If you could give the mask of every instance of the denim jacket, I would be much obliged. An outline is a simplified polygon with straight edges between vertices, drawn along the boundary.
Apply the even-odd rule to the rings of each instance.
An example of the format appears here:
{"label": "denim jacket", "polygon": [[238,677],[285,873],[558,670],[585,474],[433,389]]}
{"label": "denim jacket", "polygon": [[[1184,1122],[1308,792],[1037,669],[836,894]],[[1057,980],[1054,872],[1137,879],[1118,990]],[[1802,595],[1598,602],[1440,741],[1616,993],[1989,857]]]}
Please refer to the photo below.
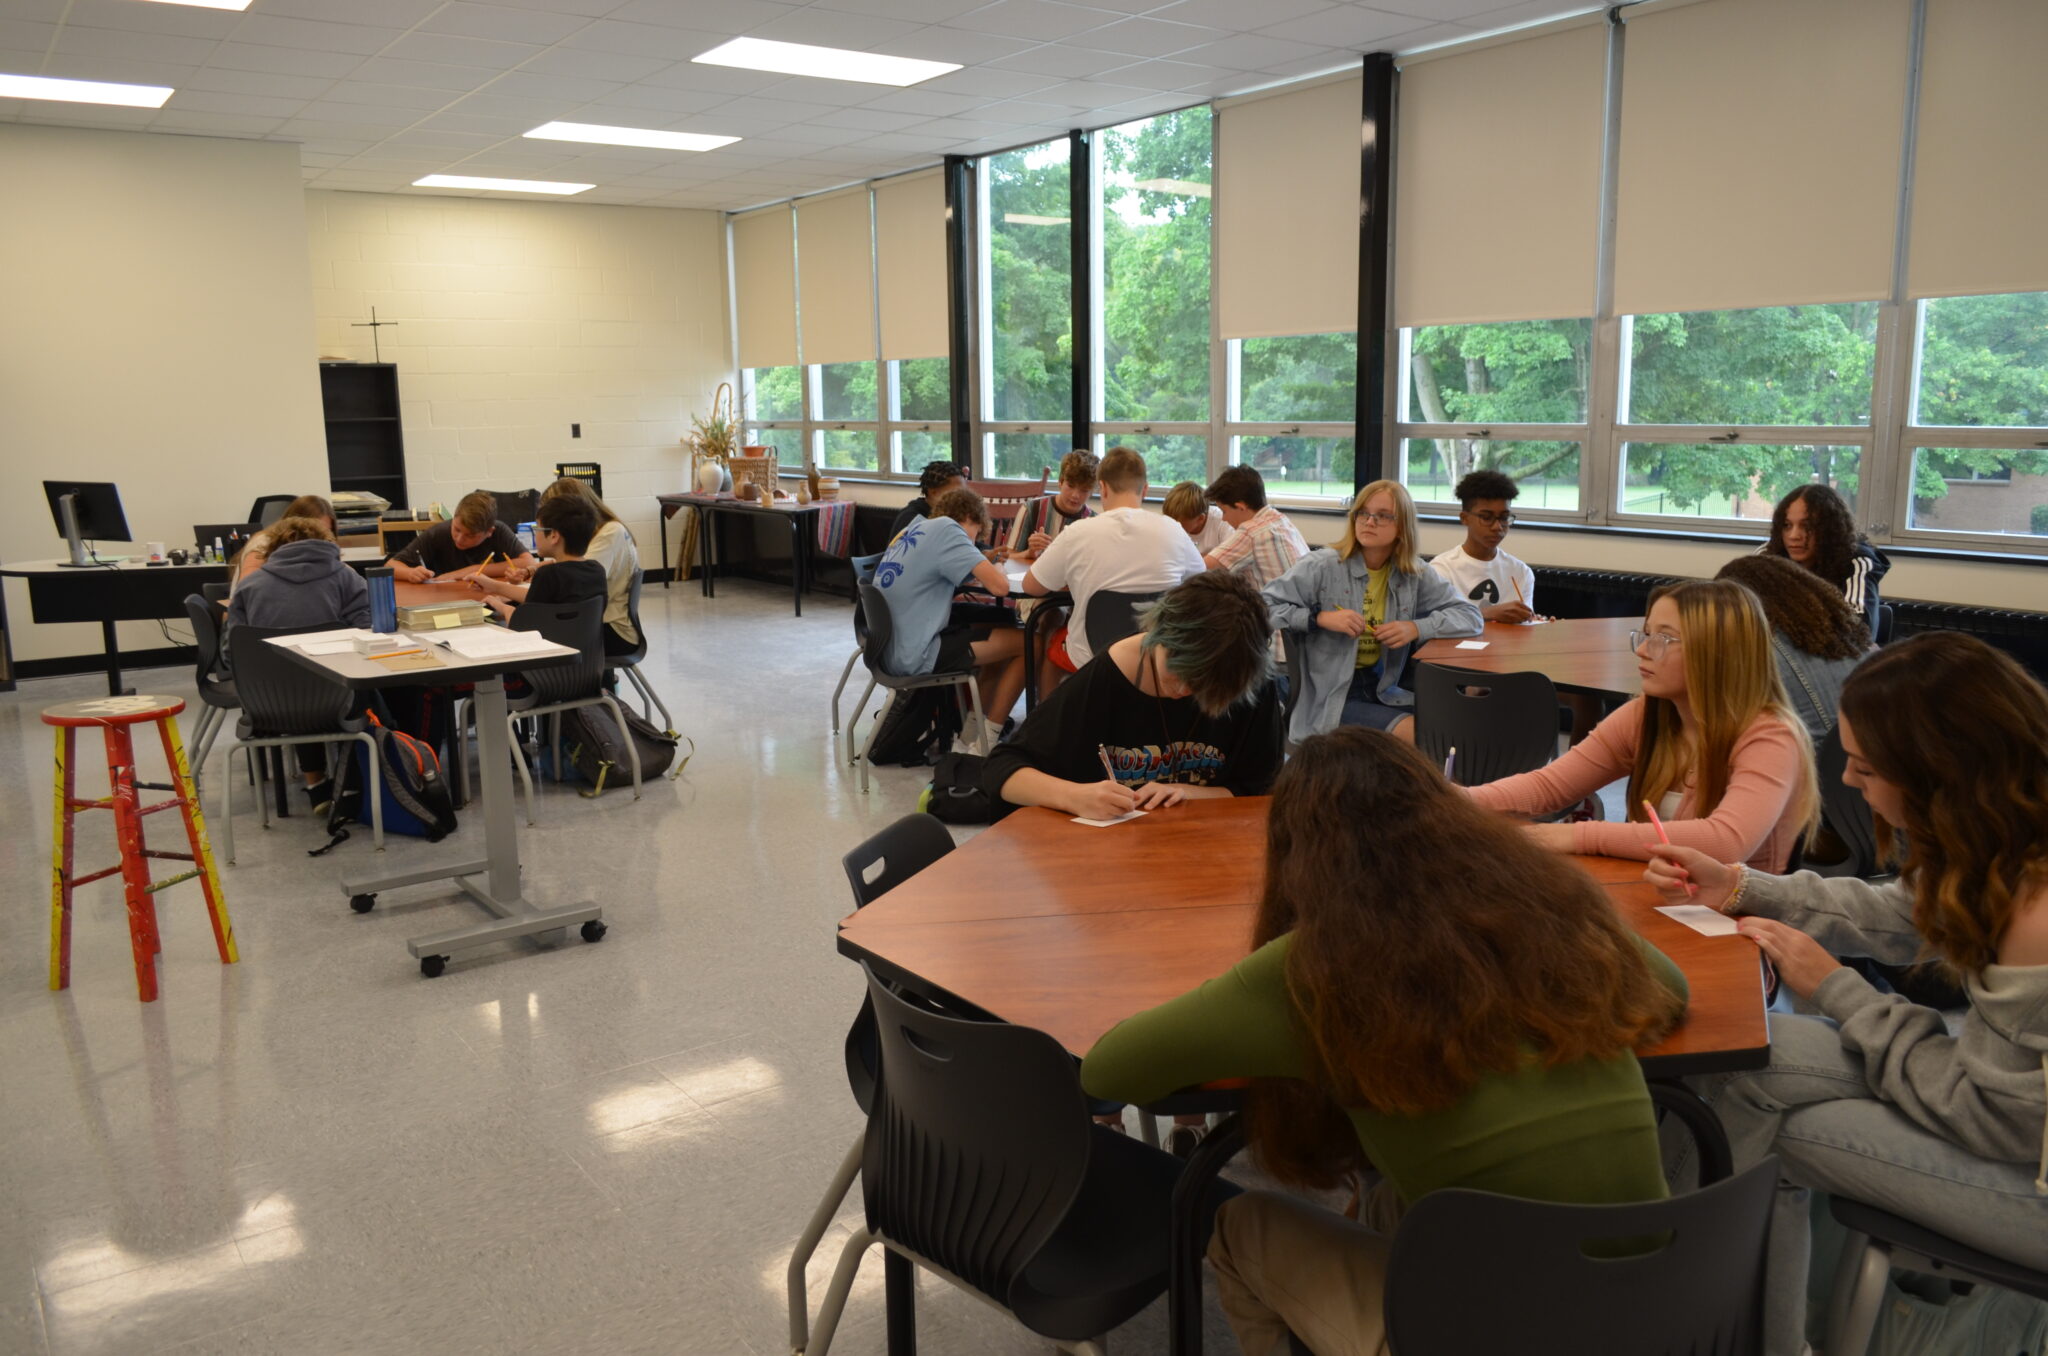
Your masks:
{"label": "denim jacket", "polygon": [[[1368,572],[1362,550],[1341,559],[1332,548],[1317,548],[1263,590],[1275,628],[1300,636],[1298,674],[1302,686],[1287,736],[1293,743],[1337,727],[1356,666],[1356,638],[1316,627],[1318,612],[1362,607]],[[1410,620],[1418,627],[1419,641],[1476,636],[1484,629],[1480,610],[1435,572],[1423,566],[1414,574],[1391,572],[1386,620]],[[1413,694],[1399,686],[1409,647],[1386,647],[1378,681],[1377,701],[1390,706],[1412,706]]]}
{"label": "denim jacket", "polygon": [[1823,659],[1800,649],[1781,633],[1773,632],[1772,642],[1781,681],[1794,710],[1814,740],[1820,742],[1837,723],[1841,689],[1847,677],[1861,661],[1862,656],[1848,659]]}

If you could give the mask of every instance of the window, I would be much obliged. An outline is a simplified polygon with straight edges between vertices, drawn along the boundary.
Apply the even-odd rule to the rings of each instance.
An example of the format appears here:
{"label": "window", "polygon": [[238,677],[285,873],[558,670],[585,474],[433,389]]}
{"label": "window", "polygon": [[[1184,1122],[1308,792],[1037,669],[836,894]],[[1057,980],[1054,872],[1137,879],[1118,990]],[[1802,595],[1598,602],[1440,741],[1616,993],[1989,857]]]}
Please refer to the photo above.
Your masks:
{"label": "window", "polygon": [[1140,421],[1207,422],[1210,402],[1210,281],[1212,114],[1204,107],[1184,110],[1109,129],[1099,137],[1102,330],[1100,420],[1110,423]]}
{"label": "window", "polygon": [[988,460],[993,478],[1038,480],[1042,471],[1049,468],[1055,480],[1060,460],[1073,448],[1069,426],[1063,426],[1061,431],[1053,434],[1033,432],[996,432],[985,435]]}
{"label": "window", "polygon": [[1064,139],[984,159],[986,218],[983,234],[989,303],[987,409],[991,421],[1070,421],[1072,417],[1071,321],[1070,316],[1072,262],[1069,197],[1069,143]]}
{"label": "window", "polygon": [[1911,441],[1919,445],[1912,450],[1906,527],[1920,532],[2048,537],[2048,292],[1927,299],[1920,303]]}
{"label": "window", "polygon": [[1348,332],[1229,340],[1226,349],[1231,463],[1251,465],[1261,473],[1272,496],[1296,499],[1349,499],[1354,484],[1357,350],[1356,335]]}
{"label": "window", "polygon": [[1691,444],[1632,442],[1624,444],[1622,481],[1617,506],[1622,513],[1741,519],[1767,524],[1778,499],[1800,484],[1819,483],[1834,487],[1855,511],[1858,507],[1860,448],[1853,446],[1722,443]]}
{"label": "window", "polygon": [[1403,436],[1400,474],[1418,502],[1450,504],[1459,480],[1477,469],[1499,470],[1515,479],[1523,492],[1516,503],[1518,513],[1575,513],[1581,506],[1581,449],[1586,436],[1592,356],[1592,323],[1584,318],[1457,325],[1418,326],[1402,331],[1400,432]]}
{"label": "window", "polygon": [[1731,426],[1867,426],[1870,422],[1878,303],[1862,303],[1636,316],[1630,318],[1625,408],[1631,424],[1725,424]]}
{"label": "window", "polygon": [[1207,437],[1195,435],[1166,435],[1096,434],[1093,447],[1098,456],[1113,446],[1129,447],[1145,459],[1149,485],[1162,491],[1180,481],[1191,480],[1206,484],[1208,479]]}
{"label": "window", "polygon": [[1271,495],[1348,499],[1354,490],[1355,440],[1350,437],[1303,437],[1275,435],[1235,437],[1231,454],[1233,463],[1250,465],[1259,471]]}
{"label": "window", "polygon": [[869,361],[815,365],[812,369],[818,422],[826,426],[820,430],[817,458],[820,465],[831,469],[879,471],[877,364]]}
{"label": "window", "polygon": [[793,366],[747,369],[742,374],[744,397],[744,418],[749,422],[765,422],[802,421],[803,415],[802,370]]}
{"label": "window", "polygon": [[946,358],[895,360],[886,365],[891,386],[890,421],[894,471],[916,476],[930,460],[952,460],[950,364]]}
{"label": "window", "polygon": [[1501,470],[1515,479],[1521,493],[1514,503],[1518,515],[1537,510],[1576,511],[1580,501],[1580,443],[1573,441],[1532,441],[1451,436],[1407,439],[1403,445],[1403,476],[1412,496],[1419,501],[1448,503],[1454,500],[1456,486],[1466,473],[1481,469]]}

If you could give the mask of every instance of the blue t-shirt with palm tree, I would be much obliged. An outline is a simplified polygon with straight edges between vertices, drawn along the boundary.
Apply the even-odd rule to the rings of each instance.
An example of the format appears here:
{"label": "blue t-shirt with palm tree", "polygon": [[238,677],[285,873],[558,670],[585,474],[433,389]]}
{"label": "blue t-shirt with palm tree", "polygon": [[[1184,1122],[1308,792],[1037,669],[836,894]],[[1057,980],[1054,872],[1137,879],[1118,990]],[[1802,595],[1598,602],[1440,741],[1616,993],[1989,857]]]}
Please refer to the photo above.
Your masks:
{"label": "blue t-shirt with palm tree", "polygon": [[938,657],[940,633],[948,623],[953,595],[985,558],[960,523],[950,518],[931,518],[912,523],[891,543],[877,567],[874,580],[887,599],[894,633],[886,662],[893,673],[904,676],[930,672]]}

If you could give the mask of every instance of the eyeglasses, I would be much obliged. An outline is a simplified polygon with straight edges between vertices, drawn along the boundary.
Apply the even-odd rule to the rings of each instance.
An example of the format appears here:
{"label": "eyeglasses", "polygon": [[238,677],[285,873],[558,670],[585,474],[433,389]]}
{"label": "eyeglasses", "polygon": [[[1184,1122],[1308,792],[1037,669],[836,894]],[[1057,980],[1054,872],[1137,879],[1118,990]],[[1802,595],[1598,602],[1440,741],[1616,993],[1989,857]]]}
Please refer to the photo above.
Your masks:
{"label": "eyeglasses", "polygon": [[1662,633],[1648,633],[1640,631],[1631,631],[1628,635],[1628,646],[1631,651],[1639,653],[1647,650],[1649,659],[1661,660],[1671,647],[1682,643],[1681,637]]}
{"label": "eyeglasses", "polygon": [[1511,526],[1515,521],[1515,516],[1511,511],[1497,514],[1486,512],[1473,512],[1468,515],[1487,526]]}
{"label": "eyeglasses", "polygon": [[1399,514],[1391,512],[1361,512],[1356,515],[1356,521],[1369,523],[1381,526],[1392,526],[1399,522]]}

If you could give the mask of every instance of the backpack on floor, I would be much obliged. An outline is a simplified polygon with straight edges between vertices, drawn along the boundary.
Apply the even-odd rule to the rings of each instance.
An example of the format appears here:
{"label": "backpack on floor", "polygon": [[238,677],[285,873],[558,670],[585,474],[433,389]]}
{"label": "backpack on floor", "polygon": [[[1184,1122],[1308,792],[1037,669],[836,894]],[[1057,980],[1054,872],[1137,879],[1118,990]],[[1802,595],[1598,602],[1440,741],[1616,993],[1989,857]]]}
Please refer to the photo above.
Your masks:
{"label": "backpack on floor", "polygon": [[919,808],[945,822],[957,824],[991,824],[1003,818],[1016,807],[984,791],[981,783],[985,759],[976,755],[948,752],[940,756],[934,768],[933,781]]}
{"label": "backpack on floor", "polygon": [[599,705],[574,708],[560,713],[562,758],[593,788],[585,796],[600,796],[609,785],[630,784],[632,771],[624,740],[630,738],[637,753],[643,782],[658,777],[668,770],[677,753],[679,737],[658,729],[631,707],[621,704],[626,729],[622,732],[606,707]]}
{"label": "backpack on floor", "polygon": [[896,694],[874,736],[869,755],[872,765],[914,767],[931,766],[942,756],[962,727],[957,698],[951,690],[934,687],[914,689]]}
{"label": "backpack on floor", "polygon": [[[407,734],[384,727],[372,713],[367,731],[376,739],[382,778],[375,791],[380,797],[384,830],[437,842],[458,827],[451,793],[435,751],[428,744]],[[354,752],[348,776],[357,788],[368,784],[368,752],[360,742],[350,741]],[[361,823],[370,823],[370,812],[351,796],[348,805],[337,795],[337,822],[345,815]]]}

